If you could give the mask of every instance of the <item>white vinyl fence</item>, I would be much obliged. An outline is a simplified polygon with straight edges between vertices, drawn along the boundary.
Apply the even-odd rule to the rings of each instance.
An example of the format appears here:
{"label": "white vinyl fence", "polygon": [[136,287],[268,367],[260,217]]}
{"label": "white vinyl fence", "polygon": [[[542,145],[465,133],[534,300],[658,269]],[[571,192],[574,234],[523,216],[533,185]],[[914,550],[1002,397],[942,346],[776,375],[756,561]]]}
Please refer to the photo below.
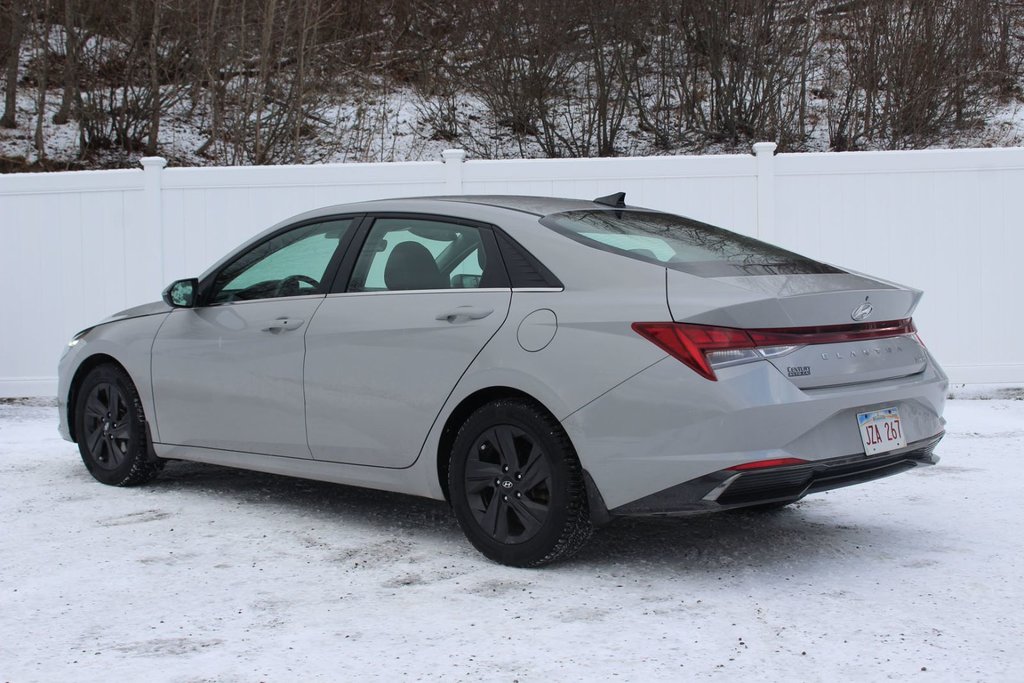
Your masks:
{"label": "white vinyl fence", "polygon": [[956,383],[1024,382],[1024,265],[1024,148],[949,151],[774,154],[774,143],[758,143],[752,155],[546,160],[466,161],[463,151],[449,149],[438,162],[212,168],[166,168],[163,158],[146,158],[138,170],[0,175],[0,396],[55,395],[57,361],[68,338],[76,331],[113,312],[158,298],[163,286],[173,279],[196,275],[237,244],[283,218],[315,207],[376,198],[441,194],[525,194],[589,198],[625,190],[628,203],[680,213],[764,239],[818,259],[926,290],[915,318],[924,339]]}

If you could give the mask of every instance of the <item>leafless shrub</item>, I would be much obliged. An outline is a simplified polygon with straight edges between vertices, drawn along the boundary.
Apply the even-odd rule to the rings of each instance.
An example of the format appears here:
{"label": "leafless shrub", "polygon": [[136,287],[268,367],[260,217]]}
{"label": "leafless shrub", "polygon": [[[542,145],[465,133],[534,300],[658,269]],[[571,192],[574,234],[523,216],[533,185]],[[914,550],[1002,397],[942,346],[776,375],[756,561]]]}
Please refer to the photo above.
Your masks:
{"label": "leafless shrub", "polygon": [[[757,139],[775,139],[782,149],[803,150],[825,131],[833,149],[922,147],[970,131],[989,113],[1019,97],[1024,55],[1024,0],[651,0],[636,3],[565,0],[366,0],[355,2],[264,0],[0,0],[0,46],[5,98],[2,126],[15,126],[19,54],[31,51],[30,85],[51,84],[61,97],[54,122],[77,122],[82,156],[101,155],[106,162],[159,152],[174,116],[200,123],[204,137],[193,154],[221,164],[267,164],[339,158],[378,160],[393,158],[408,99],[414,99],[424,144],[442,139],[480,156],[610,156],[640,148],[670,151],[739,148]],[[48,92],[37,88],[36,148],[44,153],[42,118]]]}
{"label": "leafless shrub", "polygon": [[973,125],[989,110],[996,99],[1008,97],[1020,77],[1019,44],[1015,46],[1022,13],[1019,3],[999,0],[945,0],[938,2],[915,0],[860,0],[833,5],[821,13],[829,34],[825,79],[835,96],[830,101],[827,114],[831,147],[838,150],[855,149],[871,145],[895,149],[924,147]]}
{"label": "leafless shrub", "polygon": [[5,79],[5,99],[4,112],[0,119],[0,126],[13,129],[16,125],[16,102],[19,59],[21,47],[24,39],[27,20],[27,3],[23,0],[1,0],[0,5],[0,57],[2,61]]}

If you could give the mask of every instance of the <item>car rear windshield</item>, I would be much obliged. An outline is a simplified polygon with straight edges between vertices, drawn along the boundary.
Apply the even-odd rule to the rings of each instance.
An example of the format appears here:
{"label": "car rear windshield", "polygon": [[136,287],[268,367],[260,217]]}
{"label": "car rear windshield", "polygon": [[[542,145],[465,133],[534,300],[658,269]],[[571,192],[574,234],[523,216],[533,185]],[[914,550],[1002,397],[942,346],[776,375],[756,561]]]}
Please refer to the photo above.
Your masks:
{"label": "car rear windshield", "polygon": [[632,210],[594,210],[588,209],[551,214],[541,219],[543,225],[591,247],[705,277],[784,274],[814,274],[839,273],[843,271],[761,241],[693,220],[666,213]]}

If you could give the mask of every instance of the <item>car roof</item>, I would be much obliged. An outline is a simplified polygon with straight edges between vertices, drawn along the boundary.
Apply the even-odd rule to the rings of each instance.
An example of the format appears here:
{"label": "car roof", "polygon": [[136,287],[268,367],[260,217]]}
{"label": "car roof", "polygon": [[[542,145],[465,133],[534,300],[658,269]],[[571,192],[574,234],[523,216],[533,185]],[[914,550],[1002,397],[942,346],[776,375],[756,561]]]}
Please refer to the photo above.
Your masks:
{"label": "car roof", "polygon": [[591,200],[551,197],[514,195],[464,195],[462,196],[452,196],[436,197],[439,201],[459,202],[498,207],[543,216],[553,213],[565,211],[585,209],[609,209],[610,207]]}
{"label": "car roof", "polygon": [[[363,211],[401,211],[407,207],[411,210],[420,211],[433,207],[440,213],[451,210],[450,204],[457,203],[492,207],[525,213],[540,217],[559,212],[584,209],[599,210],[609,210],[614,207],[591,200],[551,197],[512,195],[448,195],[399,198],[391,198],[323,207],[307,213],[302,217],[313,217],[342,212]],[[639,209],[640,207],[622,206],[617,208]]]}

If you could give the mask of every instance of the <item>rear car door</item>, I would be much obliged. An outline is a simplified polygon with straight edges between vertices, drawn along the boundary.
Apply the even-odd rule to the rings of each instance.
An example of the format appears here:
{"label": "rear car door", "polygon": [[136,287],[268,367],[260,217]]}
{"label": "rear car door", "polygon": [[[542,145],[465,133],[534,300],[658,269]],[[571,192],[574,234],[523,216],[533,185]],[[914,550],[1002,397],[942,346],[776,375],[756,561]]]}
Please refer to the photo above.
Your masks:
{"label": "rear car door", "polygon": [[202,284],[200,306],[174,310],[160,329],[153,345],[152,368],[155,404],[161,443],[303,458],[311,457],[306,440],[302,381],[304,353],[303,335],[317,308],[322,304],[356,220],[349,216],[305,222],[279,232],[240,254]]}
{"label": "rear car door", "polygon": [[324,300],[307,332],[305,386],[307,432],[312,456],[320,460],[395,468],[412,465],[443,404],[469,365],[506,319],[512,294],[491,228],[452,218],[405,215],[376,215],[351,269],[351,277]]}

